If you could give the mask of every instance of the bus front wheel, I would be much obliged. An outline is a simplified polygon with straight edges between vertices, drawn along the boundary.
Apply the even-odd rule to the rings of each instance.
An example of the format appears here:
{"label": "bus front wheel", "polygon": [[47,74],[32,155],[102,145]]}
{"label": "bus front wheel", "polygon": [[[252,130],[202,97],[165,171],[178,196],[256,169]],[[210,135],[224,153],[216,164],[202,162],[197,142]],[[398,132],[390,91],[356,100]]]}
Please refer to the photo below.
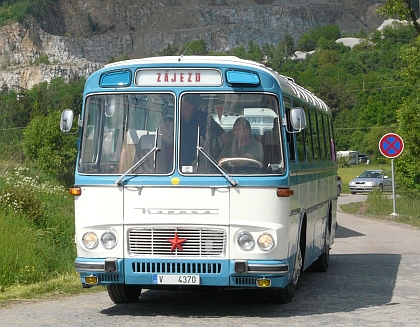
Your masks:
{"label": "bus front wheel", "polygon": [[295,285],[294,288],[291,284],[293,283],[289,283],[285,288],[281,288],[277,289],[271,291],[270,298],[270,302],[276,304],[286,304],[292,301],[293,298],[295,293]]}
{"label": "bus front wheel", "polygon": [[133,303],[137,301],[139,299],[142,288],[141,286],[137,285],[115,284],[109,284],[111,285],[107,285],[108,294],[111,300],[115,303]]}
{"label": "bus front wheel", "polygon": [[292,279],[288,285],[284,288],[280,288],[273,290],[272,289],[271,300],[272,303],[281,304],[286,304],[292,301],[295,294],[296,289],[302,269],[303,265],[303,259],[301,250],[299,245],[297,251],[295,255],[295,261],[292,275]]}

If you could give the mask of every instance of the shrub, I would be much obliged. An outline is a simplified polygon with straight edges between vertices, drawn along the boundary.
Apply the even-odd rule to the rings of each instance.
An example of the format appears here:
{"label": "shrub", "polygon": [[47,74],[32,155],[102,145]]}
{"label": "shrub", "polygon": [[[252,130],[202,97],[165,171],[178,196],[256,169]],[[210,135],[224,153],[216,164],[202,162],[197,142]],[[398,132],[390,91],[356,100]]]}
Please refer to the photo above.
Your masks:
{"label": "shrub", "polygon": [[37,168],[40,169],[53,176],[57,176],[57,179],[62,182],[67,186],[73,184],[74,169],[76,157],[76,141],[74,136],[64,135],[59,129],[60,112],[53,112],[45,116],[38,116],[32,119],[25,131],[22,145],[25,156],[35,162]]}
{"label": "shrub", "polygon": [[62,186],[59,186],[47,176],[39,175],[32,169],[25,167],[17,167],[15,168],[7,168],[0,172],[0,228],[2,235],[0,246],[0,267],[7,267],[7,269],[0,269],[0,288],[14,284],[27,284],[46,280],[59,274],[73,271],[72,263],[75,256],[75,250],[73,242],[74,233],[73,206],[73,199]]}
{"label": "shrub", "polygon": [[339,168],[345,168],[350,166],[348,162],[348,157],[346,156],[341,156],[337,158],[337,164]]}

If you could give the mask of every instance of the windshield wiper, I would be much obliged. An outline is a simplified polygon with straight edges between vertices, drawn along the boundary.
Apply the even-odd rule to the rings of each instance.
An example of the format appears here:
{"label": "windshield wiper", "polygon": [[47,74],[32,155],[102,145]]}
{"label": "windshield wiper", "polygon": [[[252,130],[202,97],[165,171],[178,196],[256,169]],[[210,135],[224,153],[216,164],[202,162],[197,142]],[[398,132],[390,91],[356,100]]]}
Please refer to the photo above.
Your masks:
{"label": "windshield wiper", "polygon": [[156,166],[156,158],[157,158],[156,154],[160,149],[158,146],[158,136],[159,128],[157,128],[156,131],[154,143],[154,147],[139,160],[131,167],[116,180],[115,182],[118,186],[122,185],[122,181],[129,173],[134,171],[141,167],[153,154],[154,156],[154,161],[153,168],[155,172]]}
{"label": "windshield wiper", "polygon": [[224,177],[232,186],[237,186],[238,182],[232,178],[231,177],[223,168],[219,166],[217,162],[215,161],[211,155],[207,153],[205,149],[201,146],[200,145],[200,127],[198,127],[197,138],[197,147],[196,145],[197,150],[196,161],[196,168],[198,172],[199,164],[199,153],[202,153],[210,162]]}

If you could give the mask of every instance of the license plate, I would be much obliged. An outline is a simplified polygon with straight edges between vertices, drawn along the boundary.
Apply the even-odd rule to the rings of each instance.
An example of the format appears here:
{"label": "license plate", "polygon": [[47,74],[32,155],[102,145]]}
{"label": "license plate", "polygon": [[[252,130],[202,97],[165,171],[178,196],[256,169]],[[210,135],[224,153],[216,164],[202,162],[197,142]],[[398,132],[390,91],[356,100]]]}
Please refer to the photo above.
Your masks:
{"label": "license plate", "polygon": [[188,275],[158,274],[154,274],[153,277],[153,284],[157,284],[176,285],[199,285],[200,283],[200,276],[198,275]]}

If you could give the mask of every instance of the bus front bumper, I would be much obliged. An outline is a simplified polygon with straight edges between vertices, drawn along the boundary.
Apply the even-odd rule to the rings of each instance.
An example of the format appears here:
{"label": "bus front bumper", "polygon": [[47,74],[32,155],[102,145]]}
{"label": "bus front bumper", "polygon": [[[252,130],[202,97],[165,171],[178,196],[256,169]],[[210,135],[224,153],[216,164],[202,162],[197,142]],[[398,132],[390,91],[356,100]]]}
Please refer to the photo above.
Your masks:
{"label": "bus front bumper", "polygon": [[226,287],[284,287],[288,284],[289,268],[288,260],[267,260],[263,261],[253,260],[186,260],[138,258],[120,259],[115,258],[95,259],[77,258],[75,262],[75,269],[80,275],[83,286],[87,287],[117,283],[142,285],[147,289],[147,285],[156,286],[169,280],[166,285],[174,285],[183,286],[182,282],[192,279],[199,281],[193,285],[201,286]]}

